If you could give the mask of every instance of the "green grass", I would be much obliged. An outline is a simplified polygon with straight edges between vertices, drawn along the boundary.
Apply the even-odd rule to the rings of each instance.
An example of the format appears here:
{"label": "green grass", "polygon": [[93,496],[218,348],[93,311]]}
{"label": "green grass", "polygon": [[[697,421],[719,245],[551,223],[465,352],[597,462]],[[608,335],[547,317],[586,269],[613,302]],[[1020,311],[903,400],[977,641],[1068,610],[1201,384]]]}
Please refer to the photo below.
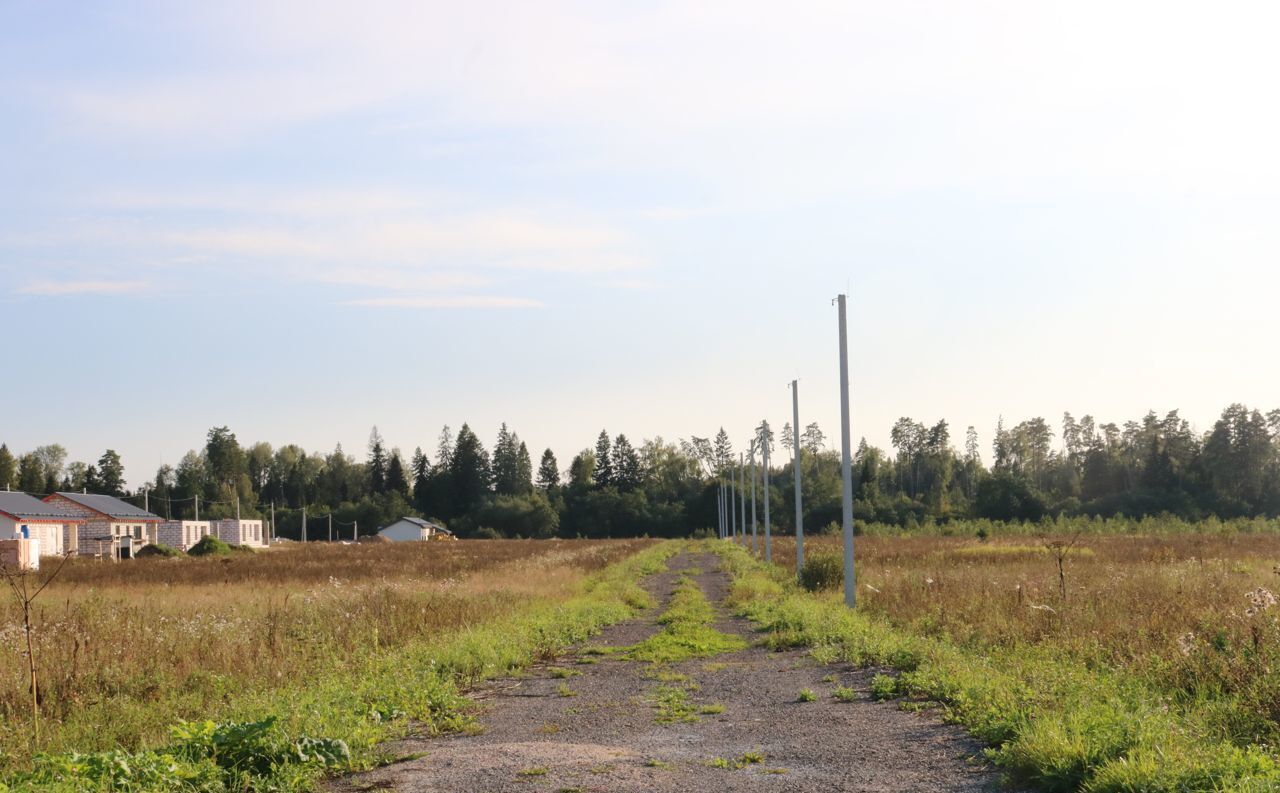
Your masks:
{"label": "green grass", "polygon": [[838,701],[843,702],[855,702],[858,698],[858,694],[857,690],[851,687],[845,687],[841,686],[835,688],[832,693],[833,697]]}
{"label": "green grass", "polygon": [[805,688],[800,691],[797,697],[797,702],[806,703],[816,701],[817,697],[815,693],[811,689]]}
{"label": "green grass", "polygon": [[716,630],[712,625],[716,617],[715,611],[699,587],[686,577],[677,583],[669,607],[658,620],[664,627],[662,631],[624,651],[627,658],[637,661],[655,663],[673,663],[696,658],[705,658],[745,649],[748,643],[740,637]]}
{"label": "green grass", "polygon": [[661,724],[690,723],[698,721],[698,708],[690,699],[687,691],[684,687],[672,685],[659,685],[655,690],[653,696],[654,707],[657,711],[656,721]]}
{"label": "green grass", "polygon": [[549,769],[544,766],[537,766],[522,769],[517,772],[517,776],[528,777],[540,777],[545,776],[549,773]]}
{"label": "green grass", "polygon": [[550,667],[547,671],[552,679],[566,679],[581,675],[583,672],[561,667]]}
{"label": "green grass", "polygon": [[245,696],[231,711],[233,720],[188,722],[173,726],[169,741],[159,747],[85,754],[67,753],[39,756],[31,769],[15,772],[0,781],[0,791],[35,790],[71,791],[92,790],[182,791],[188,793],[247,790],[310,791],[321,776],[366,769],[385,759],[377,744],[406,734],[411,726],[428,733],[464,731],[472,726],[473,705],[464,697],[465,687],[485,679],[514,673],[583,641],[607,625],[630,618],[650,601],[637,583],[644,576],[660,570],[680,546],[670,542],[642,552],[591,577],[576,596],[559,603],[535,602],[506,618],[457,630],[435,639],[407,645],[359,660],[357,669],[335,664],[329,671],[311,670],[297,686]]}
{"label": "green grass", "polygon": [[1015,783],[1051,793],[1180,793],[1184,791],[1261,791],[1280,789],[1280,761],[1265,747],[1233,744],[1222,738],[1221,720],[1230,715],[1230,701],[1199,699],[1182,702],[1138,671],[1087,663],[1033,644],[961,645],[940,636],[919,634],[845,607],[840,601],[800,591],[786,571],[767,568],[737,548],[712,543],[734,578],[732,601],[767,634],[769,647],[819,647],[825,660],[896,669],[898,676],[878,675],[872,686],[875,696],[907,696],[942,703],[945,718],[962,726],[991,747],[985,755]]}

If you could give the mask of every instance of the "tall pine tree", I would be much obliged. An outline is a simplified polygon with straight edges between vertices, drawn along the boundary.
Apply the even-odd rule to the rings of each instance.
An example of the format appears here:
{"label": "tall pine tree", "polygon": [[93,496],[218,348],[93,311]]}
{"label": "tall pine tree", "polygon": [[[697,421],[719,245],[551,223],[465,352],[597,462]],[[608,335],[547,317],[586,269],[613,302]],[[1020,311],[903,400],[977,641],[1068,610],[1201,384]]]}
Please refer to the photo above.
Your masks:
{"label": "tall pine tree", "polygon": [[394,448],[388,458],[385,485],[386,492],[397,493],[408,498],[409,492],[409,486],[399,451]]}
{"label": "tall pine tree", "polygon": [[614,469],[611,442],[606,430],[602,430],[597,440],[595,451],[596,466],[594,473],[595,484],[600,487],[610,486],[614,484]]}
{"label": "tall pine tree", "polygon": [[640,458],[624,433],[620,434],[615,440],[613,446],[613,474],[617,487],[623,491],[629,491],[639,487],[642,479]]}
{"label": "tall pine tree", "polygon": [[554,491],[560,484],[560,474],[557,460],[551,449],[547,448],[542,455],[537,476],[537,485],[539,489],[548,492]]}
{"label": "tall pine tree", "polygon": [[370,491],[375,494],[386,492],[387,458],[383,440],[375,425],[370,433],[369,444],[368,471]]}
{"label": "tall pine tree", "polygon": [[458,434],[453,450],[449,472],[453,501],[452,505],[457,514],[465,514],[479,507],[490,493],[492,474],[489,455],[474,432],[464,423]]}
{"label": "tall pine tree", "polygon": [[11,489],[17,485],[17,462],[16,460],[6,445],[0,443],[0,488]]}

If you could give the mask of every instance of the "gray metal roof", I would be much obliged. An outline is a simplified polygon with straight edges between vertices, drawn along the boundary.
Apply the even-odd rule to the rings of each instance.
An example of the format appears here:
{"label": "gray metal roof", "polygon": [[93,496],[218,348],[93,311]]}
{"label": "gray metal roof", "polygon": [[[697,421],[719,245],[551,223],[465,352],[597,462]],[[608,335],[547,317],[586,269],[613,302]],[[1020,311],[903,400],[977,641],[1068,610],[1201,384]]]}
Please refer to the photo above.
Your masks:
{"label": "gray metal roof", "polygon": [[0,511],[20,520],[51,520],[78,521],[82,520],[61,506],[44,502],[23,492],[0,491]]}
{"label": "gray metal roof", "polygon": [[452,533],[444,527],[421,518],[410,516],[404,516],[399,520],[407,521],[416,525],[422,528],[430,528],[436,531],[447,533]]}
{"label": "gray metal roof", "polygon": [[113,518],[122,519],[155,520],[162,520],[161,517],[112,496],[99,494],[91,494],[68,492],[60,492],[56,494],[82,506]]}

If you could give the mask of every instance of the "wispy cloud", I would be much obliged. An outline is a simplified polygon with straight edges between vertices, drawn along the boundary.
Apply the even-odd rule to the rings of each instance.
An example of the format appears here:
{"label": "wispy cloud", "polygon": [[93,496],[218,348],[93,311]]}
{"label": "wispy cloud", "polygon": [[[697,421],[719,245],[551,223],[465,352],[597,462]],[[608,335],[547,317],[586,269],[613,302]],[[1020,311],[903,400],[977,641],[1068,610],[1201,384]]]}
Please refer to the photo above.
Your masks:
{"label": "wispy cloud", "polygon": [[455,295],[430,297],[420,296],[382,297],[345,301],[343,305],[366,307],[399,308],[486,308],[499,309],[522,308],[542,308],[544,303],[529,298],[477,295]]}
{"label": "wispy cloud", "polygon": [[150,285],[143,281],[79,280],[58,281],[50,280],[31,281],[18,289],[19,294],[43,296],[96,295],[119,295],[136,293],[147,290]]}

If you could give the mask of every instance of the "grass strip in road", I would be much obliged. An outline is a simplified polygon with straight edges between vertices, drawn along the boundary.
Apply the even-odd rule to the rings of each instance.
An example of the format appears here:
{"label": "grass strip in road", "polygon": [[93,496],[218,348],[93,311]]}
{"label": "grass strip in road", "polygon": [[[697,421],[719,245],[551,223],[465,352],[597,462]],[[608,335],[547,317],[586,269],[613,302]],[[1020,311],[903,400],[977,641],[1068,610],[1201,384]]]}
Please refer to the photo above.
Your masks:
{"label": "grass strip in road", "polygon": [[252,790],[309,791],[322,776],[366,769],[386,760],[377,745],[415,729],[435,733],[463,730],[469,725],[473,706],[464,696],[465,688],[485,679],[507,675],[540,660],[552,658],[606,626],[629,618],[653,603],[638,582],[661,569],[681,545],[665,543],[643,551],[588,578],[576,595],[556,604],[534,601],[508,616],[366,657],[351,669],[338,664],[320,672],[311,671],[299,684],[244,700],[233,711],[237,720],[189,722],[174,725],[167,744],[135,751],[111,751],[86,754],[67,752],[37,757],[31,769],[11,773],[0,782],[0,791],[179,791],[197,793]]}
{"label": "grass strip in road", "polygon": [[1131,670],[1088,665],[1030,644],[1007,646],[960,646],[943,637],[916,635],[881,619],[848,609],[837,598],[813,596],[795,585],[786,571],[758,562],[742,549],[726,543],[709,543],[733,578],[730,603],[769,634],[768,642],[775,647],[810,647],[816,659],[897,669],[890,693],[886,680],[878,680],[879,693],[935,700],[943,704],[945,718],[962,726],[990,746],[986,756],[1015,783],[1051,793],[1182,793],[1188,791],[1239,791],[1250,793],[1280,789],[1280,762],[1266,747],[1233,744],[1224,738],[1219,727],[1221,705],[1209,702],[1176,703],[1172,696]]}
{"label": "grass strip in road", "polygon": [[717,613],[696,583],[685,575],[677,583],[668,608],[657,621],[664,626],[660,632],[624,651],[624,656],[630,660],[653,663],[672,663],[697,658],[704,658],[745,649],[748,643],[741,637],[721,632],[713,627]]}

